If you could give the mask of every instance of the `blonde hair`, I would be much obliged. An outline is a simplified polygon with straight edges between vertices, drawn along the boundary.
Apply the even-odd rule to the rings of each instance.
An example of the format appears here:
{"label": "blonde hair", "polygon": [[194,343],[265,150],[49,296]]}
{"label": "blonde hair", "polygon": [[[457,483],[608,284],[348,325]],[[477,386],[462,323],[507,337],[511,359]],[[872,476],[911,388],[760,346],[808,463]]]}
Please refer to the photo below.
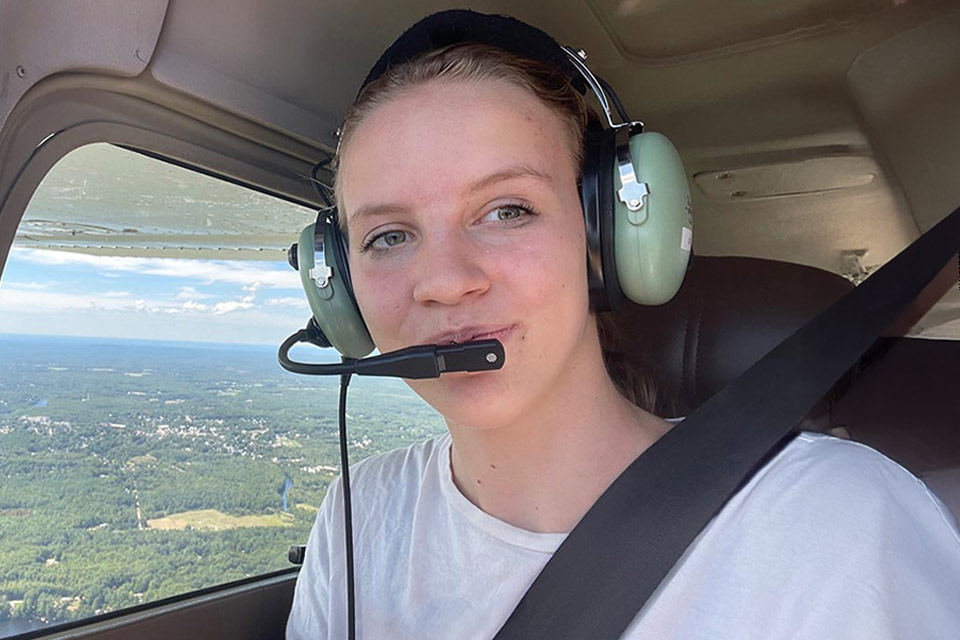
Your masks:
{"label": "blonde hair", "polygon": [[[473,43],[460,43],[433,50],[391,68],[362,89],[343,121],[334,166],[340,165],[356,130],[365,117],[378,107],[429,81],[441,79],[456,82],[474,82],[488,80],[499,80],[527,90],[537,97],[559,117],[568,134],[569,149],[578,174],[582,168],[584,156],[584,132],[592,115],[580,93],[572,86],[563,72],[555,67],[489,45]],[[597,316],[598,331],[607,372],[623,396],[646,411],[654,412],[657,397],[656,385],[648,372],[632,364],[612,349],[614,328],[609,319]],[[338,210],[345,211],[341,184],[335,173],[334,192]],[[345,216],[340,216],[339,226],[346,237]]]}

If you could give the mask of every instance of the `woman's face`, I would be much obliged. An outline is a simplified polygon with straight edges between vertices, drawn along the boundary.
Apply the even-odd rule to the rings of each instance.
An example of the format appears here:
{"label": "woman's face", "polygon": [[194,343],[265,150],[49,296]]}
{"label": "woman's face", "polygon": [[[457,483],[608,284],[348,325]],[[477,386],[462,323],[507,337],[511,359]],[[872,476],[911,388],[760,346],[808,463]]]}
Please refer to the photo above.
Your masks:
{"label": "woman's face", "polygon": [[357,302],[377,347],[383,352],[418,344],[459,342],[488,338],[500,339],[507,353],[504,368],[494,372],[446,374],[438,379],[410,382],[415,391],[449,420],[468,427],[491,428],[519,420],[565,386],[598,340],[588,310],[584,226],[569,135],[559,117],[528,91],[501,81],[458,82],[435,80],[412,89],[376,108],[358,125],[343,156],[339,178],[349,237],[349,258]]}

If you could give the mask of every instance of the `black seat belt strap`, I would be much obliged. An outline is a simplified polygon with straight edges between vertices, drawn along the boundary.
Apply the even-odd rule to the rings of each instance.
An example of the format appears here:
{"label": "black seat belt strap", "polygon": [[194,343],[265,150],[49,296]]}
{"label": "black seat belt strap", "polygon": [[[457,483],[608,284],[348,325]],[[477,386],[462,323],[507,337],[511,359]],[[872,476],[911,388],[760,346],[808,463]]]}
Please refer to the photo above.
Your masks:
{"label": "black seat belt strap", "polygon": [[793,434],[795,428],[809,410],[935,276],[960,248],[960,207],[841,299],[810,321],[653,444],[614,481],[564,540],[498,633],[495,640],[615,639],[620,636],[695,538],[776,447]]}

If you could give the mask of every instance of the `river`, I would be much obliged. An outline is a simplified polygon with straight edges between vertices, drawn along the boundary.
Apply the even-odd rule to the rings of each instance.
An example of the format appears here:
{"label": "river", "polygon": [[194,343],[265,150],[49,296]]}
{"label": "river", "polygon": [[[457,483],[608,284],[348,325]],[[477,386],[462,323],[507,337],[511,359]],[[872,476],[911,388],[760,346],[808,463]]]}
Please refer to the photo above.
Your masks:
{"label": "river", "polygon": [[43,628],[49,625],[38,620],[34,620],[17,618],[0,621],[0,638],[5,638]]}
{"label": "river", "polygon": [[283,489],[282,490],[282,507],[283,511],[288,511],[288,507],[287,494],[289,489],[293,484],[292,479],[285,473]]}

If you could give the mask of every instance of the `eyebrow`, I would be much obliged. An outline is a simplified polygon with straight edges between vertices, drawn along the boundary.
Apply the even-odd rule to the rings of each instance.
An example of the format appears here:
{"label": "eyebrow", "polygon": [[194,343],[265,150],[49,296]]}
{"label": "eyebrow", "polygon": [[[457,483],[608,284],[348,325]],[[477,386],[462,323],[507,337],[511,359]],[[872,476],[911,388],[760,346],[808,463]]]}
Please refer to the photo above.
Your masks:
{"label": "eyebrow", "polygon": [[465,189],[467,194],[471,194],[481,190],[499,182],[524,177],[534,178],[544,182],[551,183],[552,179],[550,175],[526,164],[518,164],[496,172],[480,179],[474,182]]}
{"label": "eyebrow", "polygon": [[[521,178],[532,178],[542,182],[552,183],[553,179],[550,175],[528,164],[517,164],[485,176],[469,184],[464,190],[464,195],[471,195],[500,182]],[[364,217],[407,212],[409,208],[403,204],[395,203],[379,203],[361,206],[351,214],[348,215],[348,221],[354,221]]]}

